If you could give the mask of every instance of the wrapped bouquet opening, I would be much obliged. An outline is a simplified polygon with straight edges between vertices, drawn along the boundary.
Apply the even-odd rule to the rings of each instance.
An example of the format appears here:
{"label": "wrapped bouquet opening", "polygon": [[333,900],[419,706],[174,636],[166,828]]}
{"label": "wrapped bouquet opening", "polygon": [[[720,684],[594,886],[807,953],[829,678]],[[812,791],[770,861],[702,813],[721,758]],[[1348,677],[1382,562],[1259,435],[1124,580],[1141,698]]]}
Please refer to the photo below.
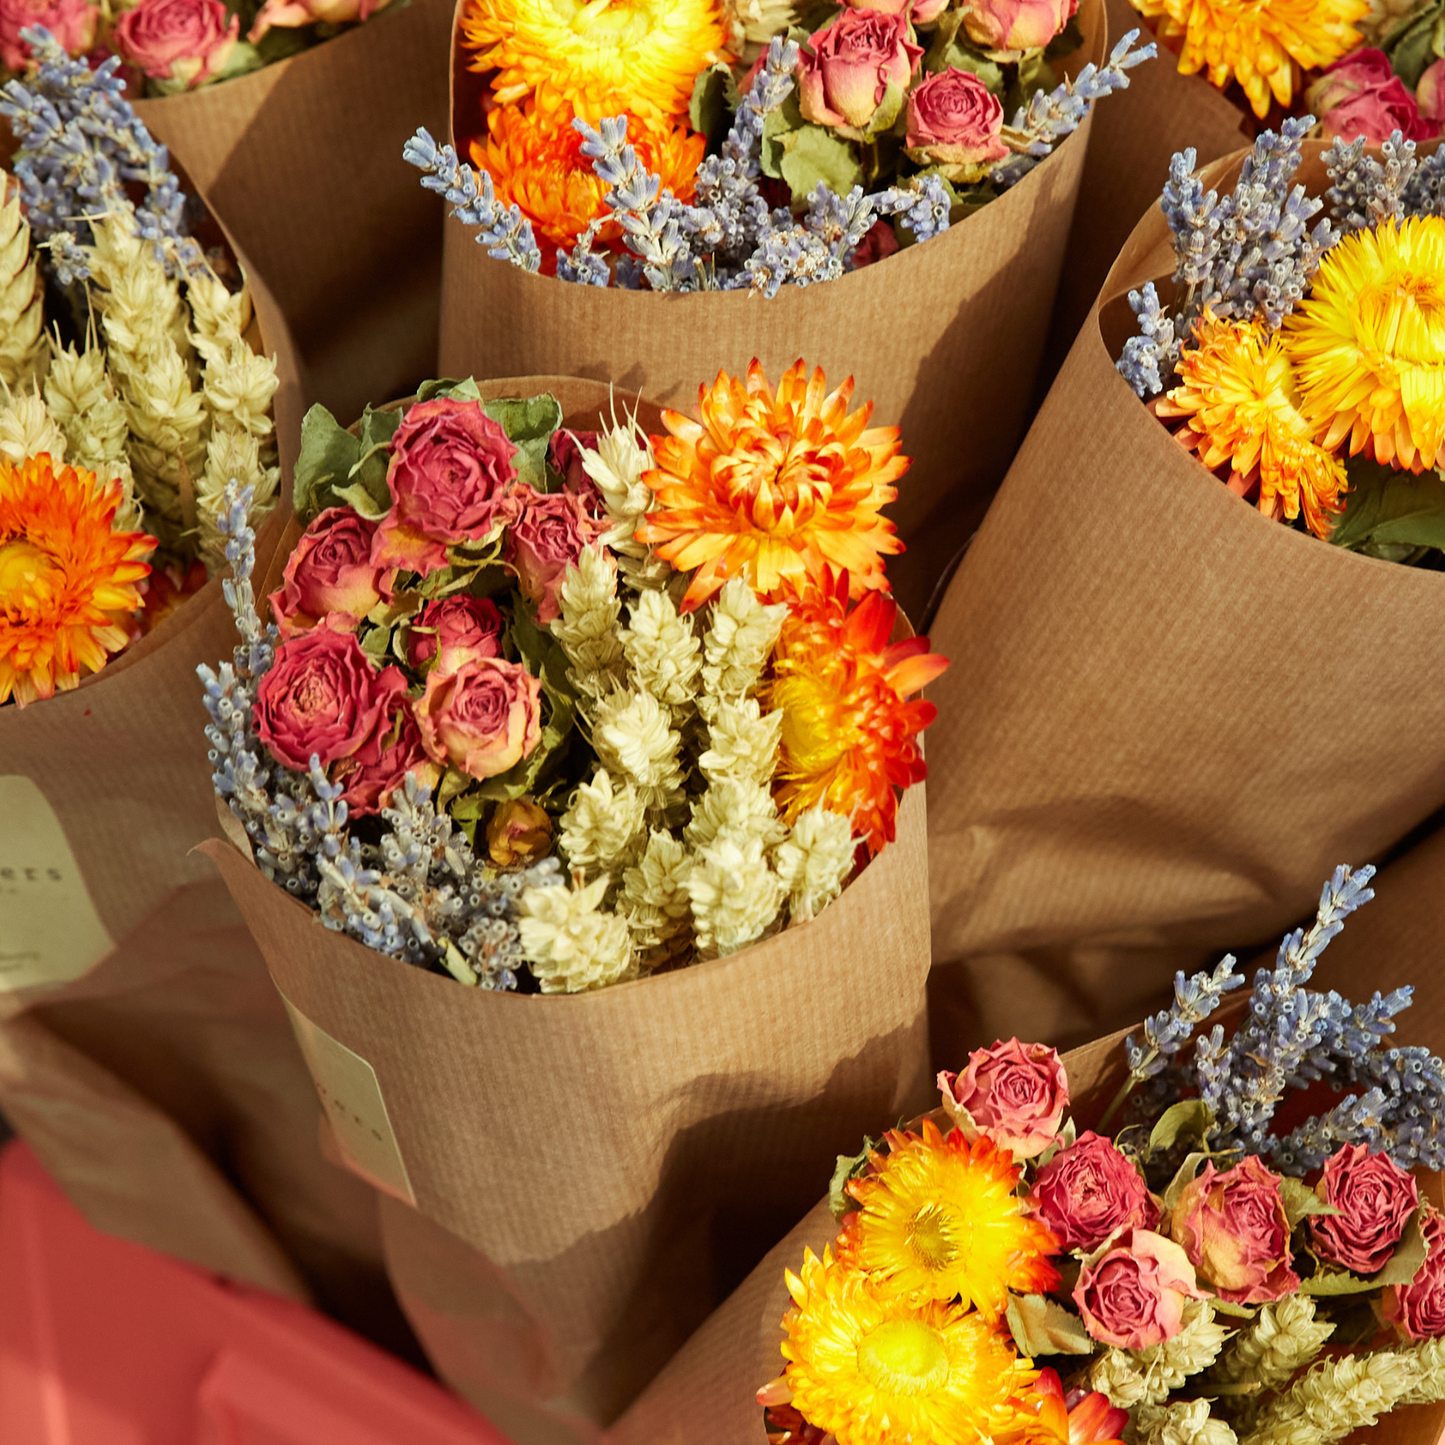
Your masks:
{"label": "wrapped bouquet opening", "polygon": [[1257,971],[1245,1010],[1229,1010],[1229,995],[1246,983],[1229,956],[1213,971],[1176,979],[1176,1001],[1124,1042],[1126,1079],[1091,1129],[1072,1117],[1068,1074],[1055,1050],[1010,1039],[972,1053],[963,1072],[939,1074],[943,1110],[839,1160],[831,1201],[842,1228],[833,1246],[789,1274],[784,1373],[758,1392],[772,1445],[889,1445],[910,1440],[1207,1442],[1211,1445],[1323,1445],[1375,1424],[1395,1408],[1445,1399],[1445,1226],[1438,1172],[1445,1161],[1445,1065],[1426,1049],[1389,1042],[1410,988],[1356,1003],[1307,987],[1320,955],[1351,912],[1372,897],[1372,869],[1338,869],[1323,890],[1315,923],[1284,938],[1274,967]]}
{"label": "wrapped bouquet opening", "polygon": [[850,411],[851,379],[835,390],[800,362],[773,387],[759,367],[700,389],[700,421],[665,411],[666,436],[648,437],[628,418],[587,434],[568,431],[552,395],[483,402],[474,384],[429,383],[410,407],[368,411],[353,436],[317,407],[307,417],[296,481],[298,538],[264,624],[252,604],[250,538],[238,490],[226,526],[241,647],[219,675],[205,670],[218,791],[244,827],[262,871],[317,910],[325,922],[389,954],[487,988],[577,992],[740,949],[815,915],[894,834],[898,795],[925,772],[916,738],[934,714],[916,694],[945,667],[921,638],[899,637],[883,559],[902,549],[882,513],[907,465],[896,428],[868,428],[869,406]]}

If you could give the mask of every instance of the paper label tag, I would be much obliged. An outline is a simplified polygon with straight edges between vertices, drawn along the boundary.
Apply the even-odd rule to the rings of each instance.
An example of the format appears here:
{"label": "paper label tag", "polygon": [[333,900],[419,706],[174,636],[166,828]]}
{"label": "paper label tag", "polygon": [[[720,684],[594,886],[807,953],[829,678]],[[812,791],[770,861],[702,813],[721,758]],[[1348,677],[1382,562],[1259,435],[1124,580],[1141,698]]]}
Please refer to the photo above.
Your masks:
{"label": "paper label tag", "polygon": [[57,815],[32,779],[18,775],[0,775],[0,992],[67,983],[82,976],[113,951],[116,945],[99,917]]}
{"label": "paper label tag", "polygon": [[348,1167],[377,1188],[414,1206],[416,1201],[375,1071],[369,1062],[312,1022],[281,994],[297,1039],[321,1099],[326,1117]]}

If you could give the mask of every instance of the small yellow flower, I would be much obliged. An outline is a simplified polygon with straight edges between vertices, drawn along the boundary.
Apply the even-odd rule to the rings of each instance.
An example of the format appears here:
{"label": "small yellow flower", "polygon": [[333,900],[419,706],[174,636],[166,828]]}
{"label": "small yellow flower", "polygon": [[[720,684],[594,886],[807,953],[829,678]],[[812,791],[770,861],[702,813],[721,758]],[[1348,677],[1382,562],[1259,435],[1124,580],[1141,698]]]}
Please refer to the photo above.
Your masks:
{"label": "small yellow flower", "polygon": [[1025,1213],[1015,1191],[1020,1172],[1012,1157],[981,1136],[971,1144],[955,1128],[946,1137],[926,1118],[920,1134],[894,1130],[885,1136],[890,1152],[872,1156],[873,1171],[847,1185],[860,1207],[846,1219],[839,1246],[842,1258],[873,1277],[879,1293],[918,1301],[964,1299],[992,1320],[1004,1312],[1009,1291],[1039,1294],[1057,1285],[1059,1276],[1047,1258],[1060,1247],[1047,1227]]}
{"label": "small yellow flower", "polygon": [[1030,1360],[1018,1358],[1009,1340],[967,1305],[934,1300],[915,1306],[898,1299],[880,1297],[869,1277],[836,1261],[826,1249],[821,1261],[807,1249],[800,1274],[785,1273],[794,1304],[783,1320],[788,1336],[782,1346],[792,1406],[812,1425],[845,1445],[977,1445],[1018,1420],[1017,1407],[1010,1402],[1037,1377]]}
{"label": "small yellow flower", "polygon": [[1348,436],[1350,455],[1366,453],[1382,464],[1419,473],[1445,462],[1445,218],[1429,215],[1354,232],[1325,253],[1307,298],[1283,323],[1284,348],[1295,369],[1302,395],[1301,408],[1325,448],[1338,448]]}
{"label": "small yellow flower", "polygon": [[1288,108],[1301,81],[1301,71],[1323,68],[1360,45],[1361,35],[1355,24],[1370,13],[1370,0],[1132,0],[1141,15],[1159,20],[1157,33],[1163,42],[1181,39],[1177,69],[1185,75],[1205,70],[1211,83],[1222,90],[1237,80],[1257,117],[1266,117],[1272,99]]}
{"label": "small yellow flower", "polygon": [[1179,365],[1181,383],[1155,405],[1160,417],[1186,419],[1176,438],[1211,470],[1230,464],[1230,489],[1247,497],[1258,487],[1258,510],[1271,518],[1295,520],[1302,510],[1309,528],[1318,536],[1327,537],[1341,506],[1339,499],[1349,482],[1342,462],[1314,440],[1316,429],[1302,412],[1299,384],[1279,333],[1268,334],[1262,323],[1222,321],[1207,315],[1196,327],[1195,343],[1183,351]]}
{"label": "small yellow flower", "polygon": [[603,115],[626,112],[644,119],[661,120],[686,114],[696,75],[725,54],[726,29],[718,0],[471,0],[463,13],[461,29],[466,45],[477,52],[470,68],[478,72],[498,71],[491,85],[502,104],[514,104],[534,95],[538,106],[547,110],[570,108],[593,123]]}

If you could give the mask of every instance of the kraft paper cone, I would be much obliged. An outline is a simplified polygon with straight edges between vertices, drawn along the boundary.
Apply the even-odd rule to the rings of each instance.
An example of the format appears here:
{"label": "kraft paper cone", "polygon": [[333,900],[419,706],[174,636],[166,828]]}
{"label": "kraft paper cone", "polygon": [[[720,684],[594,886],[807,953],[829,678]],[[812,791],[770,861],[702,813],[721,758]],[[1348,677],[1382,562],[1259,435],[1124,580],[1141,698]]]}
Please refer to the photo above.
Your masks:
{"label": "kraft paper cone", "polygon": [[[783,1279],[784,1269],[798,1270],[806,1246],[819,1256],[839,1230],[825,1197],[806,1215],[674,1357],[605,1438],[605,1445],[763,1445],[766,1436],[754,1393],[783,1370],[781,1321],[791,1301]],[[1369,988],[1385,991],[1405,983],[1416,983],[1415,1004],[1399,1021],[1400,1041],[1445,1048],[1445,979],[1420,960],[1431,953],[1398,954],[1394,944],[1438,939],[1420,927],[1420,918],[1410,906],[1428,868],[1400,863],[1376,879],[1377,899],[1351,917],[1325,954],[1313,986],[1342,988],[1347,997],[1359,997],[1360,965],[1368,964]],[[1125,1077],[1121,1041],[1132,1030],[1125,1028],[1064,1055],[1075,1118],[1097,1119]],[[1349,1445],[1441,1445],[1445,1440],[1445,1404],[1401,1408],[1383,1417],[1377,1426],[1349,1437]],[[941,1058],[945,1067],[960,1068],[972,1044],[958,1037],[945,1038]],[[1445,864],[1444,838],[1427,864],[1437,880]],[[1433,1175],[1424,1187],[1437,1204],[1442,1203],[1442,1177]],[[1242,971],[1252,980],[1256,967],[1274,965],[1272,949]],[[1434,915],[1445,913],[1438,887],[1432,895]],[[1241,1005],[1232,1005],[1216,1017],[1226,1021]],[[1059,1365],[1047,1357],[1037,1363]]]}
{"label": "kraft paper cone", "polygon": [[[78,688],[25,708],[0,708],[0,1109],[95,1225],[249,1283],[318,1302],[387,1344],[408,1348],[407,1332],[384,1281],[378,1220],[371,1191],[321,1158],[316,1148],[318,1102],[265,965],[222,880],[194,846],[216,831],[198,664],[229,658],[236,636],[219,577],[151,633]],[[263,280],[238,251],[251,285],[264,349],[275,354],[282,383],[274,403],[286,496],[299,435],[299,391],[291,338]],[[256,543],[264,569],[290,510],[284,500]]]}
{"label": "kraft paper cone", "polygon": [[[1194,146],[1200,167],[1252,143],[1255,122],[1200,75],[1180,75],[1176,57],[1161,45],[1156,59],[1130,71],[1130,86],[1111,96],[1095,115],[1055,311],[1050,347],[1061,363],[1089,312],[1114,260],[1128,239],[1137,218],[1157,207],[1173,154]],[[1151,38],[1148,26],[1128,0],[1105,0],[1108,33],[1115,38],[1139,28],[1141,44]]]}
{"label": "kraft paper cone", "polygon": [[[1026,428],[1092,122],[1087,123],[1018,185],[940,237],[822,286],[784,288],[770,301],[742,291],[678,295],[579,286],[536,275],[488,257],[472,231],[451,218],[446,222],[439,371],[441,375],[485,377],[549,373],[612,379],[665,405],[687,409],[722,367],[739,376],[756,356],[773,382],[799,358],[823,369],[833,386],[854,375],[857,401],[873,400],[875,424],[902,426],[903,452],[914,461],[889,512],[909,550],[888,565],[894,592],[907,614],[922,619],[935,582],[978,523]],[[453,134],[473,131],[480,93],[453,36]],[[1070,67],[1102,61],[1107,41],[1102,0],[1085,0],[1079,12],[1087,40]]]}
{"label": "kraft paper cone", "polygon": [[299,345],[306,400],[321,402],[339,416],[355,416],[373,398],[406,394],[434,370],[440,280],[443,203],[418,185],[418,173],[401,159],[402,144],[421,124],[440,135],[446,124],[447,51],[451,12],[450,0],[410,0],[294,57],[201,90],[137,103],[136,110],[157,139],[171,148],[212,210],[223,217],[274,292]]}
{"label": "kraft paper cone", "polygon": [[[911,1116],[926,1095],[924,988],[927,970],[925,804],[921,785],[903,798],[896,842],[884,850],[819,918],[728,958],[580,996],[523,996],[483,992],[404,965],[324,927],[313,913],[263,877],[233,842],[206,844],[246,917],[288,1005],[334,1131],[333,1147],[383,1191],[383,1230],[393,1286],[439,1374],[522,1445],[593,1440],[811,1201],[816,1175],[873,1120]],[[593,382],[539,376],[485,384],[484,396],[557,394],[569,427],[588,428],[609,404],[608,388]]]}
{"label": "kraft paper cone", "polygon": [[[1445,759],[1436,745],[1445,703],[1427,681],[1445,661],[1445,577],[1348,553],[1264,518],[1182,450],[1115,372],[1113,359],[1133,324],[1123,294],[1174,267],[1164,220],[1156,210],[1140,221],[1105,285],[1103,313],[1091,315],[944,601],[931,633],[934,648],[954,661],[932,693],[940,712],[931,740],[930,839],[936,1035],[979,1043],[1012,1033],[1063,1041],[1108,1029],[1149,1008],[1179,967],[1192,970],[1229,943],[1265,942],[1313,907],[1321,882],[1338,862],[1375,859],[1445,802]],[[1313,143],[1300,178],[1317,192],[1327,184]],[[1243,153],[1216,167],[1207,184],[1232,186]]]}

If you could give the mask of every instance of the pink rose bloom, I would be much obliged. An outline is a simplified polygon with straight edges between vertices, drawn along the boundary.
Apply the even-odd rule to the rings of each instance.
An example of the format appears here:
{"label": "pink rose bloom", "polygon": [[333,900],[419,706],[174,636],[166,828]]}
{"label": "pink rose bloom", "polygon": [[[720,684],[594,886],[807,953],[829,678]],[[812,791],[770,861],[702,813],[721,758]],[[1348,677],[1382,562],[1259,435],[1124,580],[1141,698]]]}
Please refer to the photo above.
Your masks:
{"label": "pink rose bloom", "polygon": [[454,596],[428,603],[412,623],[408,646],[408,656],[412,666],[418,670],[433,658],[437,658],[434,671],[443,675],[454,673],[467,662],[481,658],[495,658],[501,656],[500,637],[502,618],[494,602],[469,596]]}
{"label": "pink rose bloom", "polygon": [[543,494],[529,490],[521,493],[525,501],[520,515],[508,531],[505,557],[516,571],[522,595],[536,606],[538,622],[546,625],[561,615],[558,593],[569,569],[575,565],[583,549],[598,538],[605,528],[592,520],[578,497],[568,492]]}
{"label": "pink rose bloom", "polygon": [[1419,80],[1416,90],[1417,109],[1422,121],[1433,126],[1435,134],[1445,127],[1445,58],[1441,58],[1426,69]]}
{"label": "pink rose bloom", "polygon": [[882,13],[904,15],[916,24],[930,24],[947,8],[948,0],[843,0],[846,7],[858,9],[871,9]]}
{"label": "pink rose bloom", "polygon": [[1078,9],[1078,0],[973,0],[965,14],[964,27],[970,39],[983,49],[997,51],[1021,51],[1044,48],[1062,31]]}
{"label": "pink rose bloom", "polygon": [[353,756],[338,761],[331,771],[331,781],[345,784],[344,798],[353,817],[375,815],[390,804],[392,795],[411,772],[423,786],[434,789],[442,770],[427,755],[411,706],[403,694],[398,693],[388,699],[389,712],[369,741]]}
{"label": "pink rose bloom", "polygon": [[314,627],[321,618],[332,613],[343,614],[358,622],[382,599],[391,597],[396,569],[377,568],[370,560],[377,525],[347,507],[326,508],[309,525],[286,562],[283,587],[268,597],[283,639]]}
{"label": "pink rose bloom", "polygon": [[513,662],[494,658],[469,661],[455,673],[444,676],[434,671],[428,676],[425,694],[414,706],[426,752],[435,762],[454,765],[470,776],[482,779],[506,772],[535,748],[540,738],[540,681]]}
{"label": "pink rose bloom", "polygon": [[1437,135],[1438,126],[1421,118],[1415,97],[1393,71],[1388,57],[1378,49],[1362,49],[1344,57],[1327,68],[1306,93],[1305,103],[1319,119],[1326,137],[1350,140],[1362,137],[1371,145],[1387,140],[1396,129],[1402,131],[1406,139],[1420,141]]}
{"label": "pink rose bloom", "polygon": [[1280,1191],[1279,1179],[1256,1156],[1247,1156],[1231,1169],[1220,1174],[1211,1162],[1182,1190],[1171,1216],[1171,1232],[1202,1277],[1214,1286],[1221,1299],[1243,1304],[1275,1301],[1297,1290],[1300,1280],[1291,1267],[1290,1230]]}
{"label": "pink rose bloom", "polygon": [[99,13],[99,7],[86,0],[0,0],[0,63],[9,70],[23,70],[31,58],[30,48],[20,37],[20,30],[32,26],[44,26],[72,57],[83,55],[94,43]]}
{"label": "pink rose bloom", "polygon": [[1324,1259],[1361,1274],[1371,1274],[1384,1267],[1403,1235],[1405,1226],[1418,1205],[1418,1187],[1413,1177],[1382,1154],[1372,1154],[1362,1145],[1344,1145],[1324,1166],[1319,1188],[1325,1203],[1340,1210],[1338,1215],[1309,1215],[1310,1230],[1316,1251]]}
{"label": "pink rose bloom", "polygon": [[261,39],[271,27],[291,28],[320,23],[338,25],[364,21],[387,5],[388,0],[265,0],[248,35],[251,44]]}
{"label": "pink rose bloom", "polygon": [[1134,1228],[1119,1235],[1082,1268],[1072,1296],[1090,1336],[1106,1344],[1137,1351],[1175,1336],[1181,1328],[1185,1300],[1208,1297],[1198,1288],[1194,1268],[1178,1244],[1152,1231]]}
{"label": "pink rose bloom", "polygon": [[1002,104],[975,73],[951,67],[924,80],[908,97],[906,146],[918,161],[935,164],[977,165],[1002,160],[1011,152],[1000,136],[1003,122]]}
{"label": "pink rose bloom", "polygon": [[1039,1173],[1030,1195],[1035,1215],[1059,1238],[1066,1250],[1089,1251],[1098,1247],[1115,1231],[1128,1226],[1151,1230],[1158,1224],[1160,1211],[1137,1169],[1111,1141],[1088,1130],[1074,1144],[1060,1151]]}
{"label": "pink rose bloom", "polygon": [[1426,1259],[1410,1284],[1391,1287],[1385,1294],[1383,1314],[1386,1320],[1392,1323],[1408,1338],[1421,1340],[1445,1336],[1445,1218],[1433,1209],[1428,1209],[1423,1220],[1423,1232],[1427,1247]]}
{"label": "pink rose bloom", "polygon": [[909,24],[902,14],[886,14],[874,9],[847,9],[812,36],[808,45],[802,48],[797,73],[801,111],[806,120],[828,126],[847,126],[862,130],[870,123],[890,84],[906,90],[923,51],[909,37]]}
{"label": "pink rose bloom", "polygon": [[609,519],[601,490],[586,472],[582,457],[582,449],[596,450],[598,435],[597,431],[570,432],[559,429],[549,443],[548,464],[564,478],[564,490],[578,497],[590,518],[606,523]]}
{"label": "pink rose bloom", "polygon": [[982,1134],[1001,1149],[1010,1150],[1019,1158],[1034,1158],[1055,1139],[1069,1097],[1065,1070],[1055,1049],[1039,1044],[1022,1044],[1015,1038],[972,1053],[962,1076],[943,1071],[937,1076],[945,1110],[970,1139]]}
{"label": "pink rose bloom", "polygon": [[395,503],[378,528],[372,561],[426,573],[446,565],[446,545],[486,541],[497,528],[514,517],[518,506],[513,496],[515,447],[500,425],[487,416],[479,402],[440,398],[411,407],[393,437],[387,481]]}
{"label": "pink rose bloom", "polygon": [[228,17],[222,0],[140,0],[139,4],[118,16],[110,38],[116,52],[153,79],[174,81],[192,89],[214,77],[224,67],[239,36],[239,17]]}
{"label": "pink rose bloom", "polygon": [[321,768],[358,753],[375,735],[395,697],[405,693],[407,681],[396,666],[378,672],[352,633],[322,626],[284,642],[278,647],[273,665],[258,685],[254,717],[256,732],[279,762],[297,771],[308,771],[312,754],[318,755]]}

